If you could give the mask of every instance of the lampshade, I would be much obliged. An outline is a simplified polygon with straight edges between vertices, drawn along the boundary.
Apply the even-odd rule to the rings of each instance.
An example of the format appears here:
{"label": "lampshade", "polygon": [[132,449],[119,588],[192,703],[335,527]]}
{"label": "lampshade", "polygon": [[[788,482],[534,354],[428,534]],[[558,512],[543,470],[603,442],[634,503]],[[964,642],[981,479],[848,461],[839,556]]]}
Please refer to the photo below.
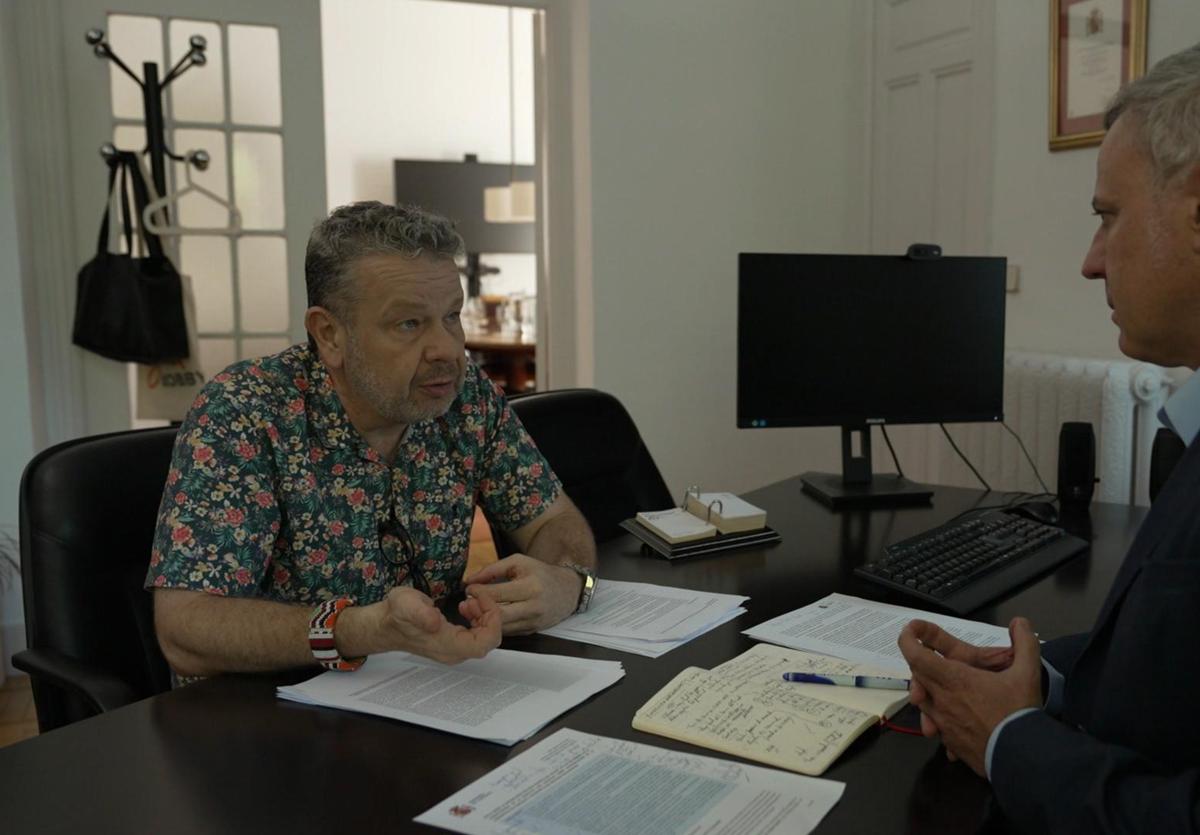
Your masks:
{"label": "lampshade", "polygon": [[515,96],[513,60],[513,10],[510,6],[508,10],[508,59],[509,103],[510,159],[513,170],[508,186],[484,188],[484,220],[489,223],[531,223],[535,221],[536,211],[536,189],[534,181],[517,180],[515,169]]}
{"label": "lampshade", "polygon": [[510,185],[511,205],[514,222],[534,222],[536,215],[536,187],[534,181],[513,181]]}
{"label": "lampshade", "polygon": [[491,223],[531,223],[535,220],[536,187],[534,181],[515,181],[506,186],[490,187],[484,189],[484,220]]}
{"label": "lampshade", "polygon": [[489,223],[506,223],[511,215],[511,193],[510,186],[497,186],[484,188],[484,220]]}

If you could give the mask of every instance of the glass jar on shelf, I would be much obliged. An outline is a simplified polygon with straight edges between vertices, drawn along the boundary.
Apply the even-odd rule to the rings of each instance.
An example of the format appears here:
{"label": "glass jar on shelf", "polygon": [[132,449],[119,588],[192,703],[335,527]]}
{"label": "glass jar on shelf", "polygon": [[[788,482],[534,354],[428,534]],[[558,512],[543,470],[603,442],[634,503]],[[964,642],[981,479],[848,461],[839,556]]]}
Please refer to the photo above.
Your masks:
{"label": "glass jar on shelf", "polygon": [[479,296],[466,298],[461,313],[461,320],[464,331],[468,335],[485,333],[487,329],[487,316],[483,302]]}

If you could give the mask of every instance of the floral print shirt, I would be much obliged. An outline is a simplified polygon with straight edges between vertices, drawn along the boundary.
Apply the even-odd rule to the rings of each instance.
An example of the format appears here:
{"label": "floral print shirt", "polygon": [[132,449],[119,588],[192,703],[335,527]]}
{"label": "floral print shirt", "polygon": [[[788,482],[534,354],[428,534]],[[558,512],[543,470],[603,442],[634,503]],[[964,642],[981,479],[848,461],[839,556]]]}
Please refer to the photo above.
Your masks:
{"label": "floral print shirt", "polygon": [[200,393],[178,434],[159,512],[146,586],[199,590],[214,594],[311,604],[334,597],[348,597],[363,605],[379,601],[396,585],[414,585],[438,600],[459,590],[465,567],[476,501],[499,529],[509,532],[534,520],[559,496],[562,486],[494,384],[472,363],[468,363],[463,389],[444,416],[410,425],[390,467],[349,422],[324,366],[305,343],[269,357],[238,363],[213,378]]}

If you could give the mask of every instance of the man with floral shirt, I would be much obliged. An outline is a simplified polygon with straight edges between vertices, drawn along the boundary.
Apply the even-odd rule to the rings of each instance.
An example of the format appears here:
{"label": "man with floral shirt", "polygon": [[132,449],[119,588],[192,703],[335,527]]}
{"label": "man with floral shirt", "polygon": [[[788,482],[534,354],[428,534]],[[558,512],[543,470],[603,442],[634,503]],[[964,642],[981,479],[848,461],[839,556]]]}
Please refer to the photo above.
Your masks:
{"label": "man with floral shirt", "polygon": [[[170,664],[180,676],[276,669],[318,662],[331,669],[355,669],[371,653],[401,649],[449,663],[483,655],[500,643],[501,635],[537,631],[573,613],[591,586],[596,549],[586,523],[494,385],[466,358],[460,317],[463,295],[455,259],[463,243],[448,221],[419,209],[362,203],[341,207],[314,228],[306,256],[308,341],[273,356],[237,364],[211,379],[180,429],[160,511],[146,586],[154,590],[157,637]],[[463,578],[476,501],[520,552]],[[466,597],[458,607],[468,626],[450,624],[437,606],[465,585]]]}

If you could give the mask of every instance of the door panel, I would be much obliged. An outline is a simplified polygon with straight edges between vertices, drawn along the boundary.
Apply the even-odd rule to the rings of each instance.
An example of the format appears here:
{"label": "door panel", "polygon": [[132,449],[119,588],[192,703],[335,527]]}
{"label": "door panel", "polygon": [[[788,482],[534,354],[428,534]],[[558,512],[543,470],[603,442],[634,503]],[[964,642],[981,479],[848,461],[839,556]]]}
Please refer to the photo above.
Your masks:
{"label": "door panel", "polygon": [[[111,136],[120,148],[138,147],[144,136],[140,89],[115,66],[94,56],[82,37],[89,27],[105,28],[114,50],[140,77],[142,60],[157,58],[163,77],[165,56],[174,61],[187,52],[188,38],[197,33],[208,39],[207,65],[191,68],[167,88],[163,101],[167,144],[176,154],[203,147],[213,160],[205,172],[192,171],[193,179],[222,196],[232,195],[243,216],[243,231],[235,235],[186,235],[168,241],[178,266],[192,277],[196,295],[201,359],[209,376],[236,359],[275,350],[302,339],[306,296],[303,278],[304,249],[312,224],[325,214],[325,191],[319,0],[60,0],[68,118],[71,201],[75,220],[74,252],[80,266],[92,256],[105,197],[106,171],[97,150]],[[90,434],[132,426],[128,367],[86,352],[83,359],[84,428]],[[172,220],[190,226],[226,226],[227,212],[197,195],[188,195]],[[168,189],[183,185],[183,166],[168,164]],[[63,276],[67,298],[74,300],[73,276]]]}

